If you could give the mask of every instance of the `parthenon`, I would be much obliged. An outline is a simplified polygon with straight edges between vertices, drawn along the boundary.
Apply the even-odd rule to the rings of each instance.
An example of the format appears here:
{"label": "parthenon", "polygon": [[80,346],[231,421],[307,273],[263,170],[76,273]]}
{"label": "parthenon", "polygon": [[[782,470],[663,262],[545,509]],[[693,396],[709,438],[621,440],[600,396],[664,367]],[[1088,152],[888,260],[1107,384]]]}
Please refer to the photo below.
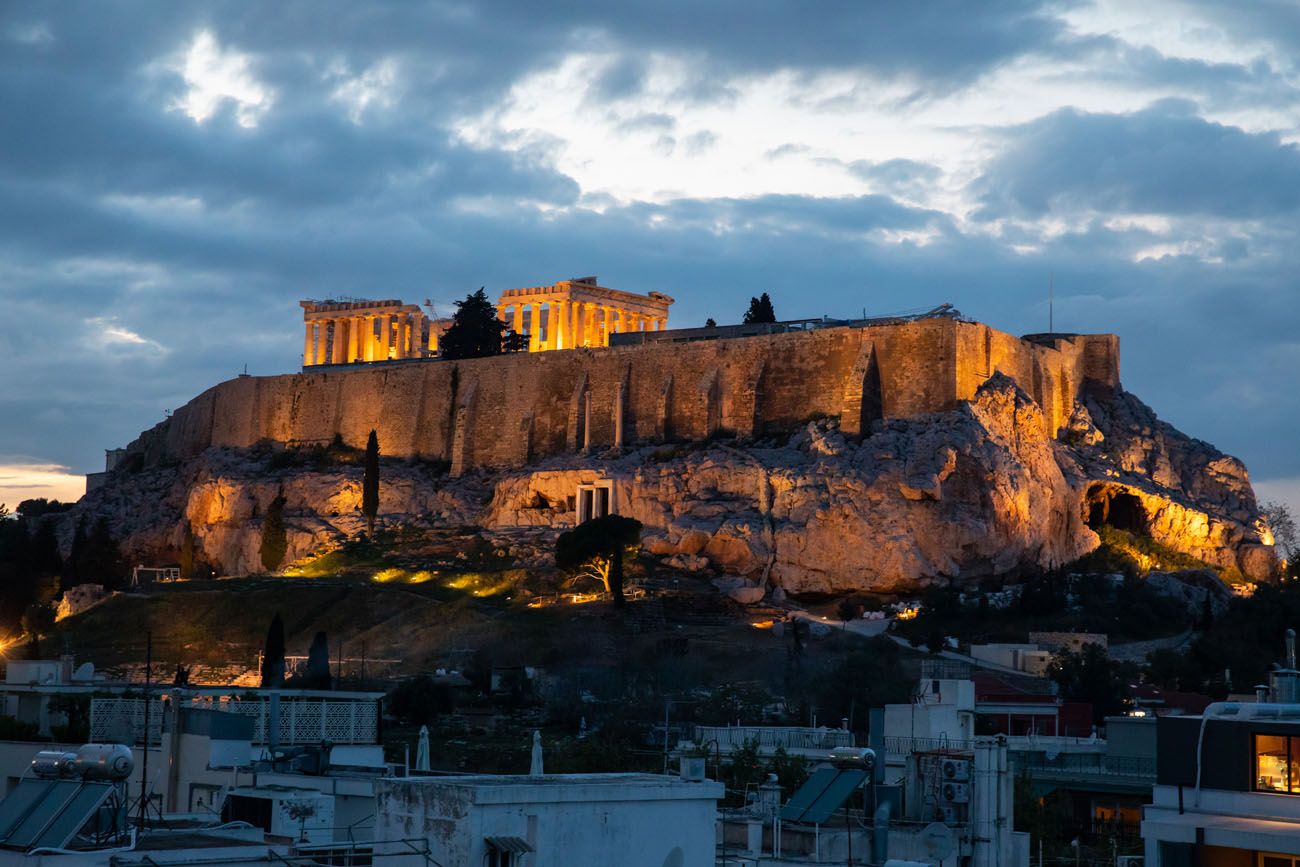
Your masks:
{"label": "parthenon", "polygon": [[[658,291],[643,295],[599,286],[596,276],[561,281],[549,286],[503,290],[497,305],[498,314],[509,330],[526,337],[529,352],[608,346],[610,334],[634,331],[661,331],[667,329],[668,309],[675,299]],[[305,328],[303,367],[424,358],[437,355],[441,333],[451,324],[449,319],[430,319],[419,306],[392,300],[303,301]]]}
{"label": "parthenon", "polygon": [[668,309],[675,299],[656,291],[643,295],[600,287],[595,276],[562,281],[546,286],[504,290],[497,304],[500,317],[515,333],[528,335],[529,351],[540,351],[609,345],[609,334],[633,331],[659,331],[667,328]]}

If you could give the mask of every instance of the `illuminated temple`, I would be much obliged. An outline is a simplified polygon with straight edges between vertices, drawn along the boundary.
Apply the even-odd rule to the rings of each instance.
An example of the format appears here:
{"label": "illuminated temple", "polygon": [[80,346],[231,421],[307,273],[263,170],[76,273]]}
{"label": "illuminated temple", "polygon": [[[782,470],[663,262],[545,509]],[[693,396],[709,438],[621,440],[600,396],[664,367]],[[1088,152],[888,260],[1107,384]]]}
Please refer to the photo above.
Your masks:
{"label": "illuminated temple", "polygon": [[[668,309],[675,299],[656,291],[643,295],[599,286],[596,276],[561,281],[545,286],[504,290],[497,303],[498,316],[508,329],[526,338],[529,352],[608,346],[610,334],[640,331],[662,331],[667,328]],[[417,305],[391,300],[302,301],[305,327],[303,366],[350,364],[437,356],[440,338],[452,320],[431,318]]]}

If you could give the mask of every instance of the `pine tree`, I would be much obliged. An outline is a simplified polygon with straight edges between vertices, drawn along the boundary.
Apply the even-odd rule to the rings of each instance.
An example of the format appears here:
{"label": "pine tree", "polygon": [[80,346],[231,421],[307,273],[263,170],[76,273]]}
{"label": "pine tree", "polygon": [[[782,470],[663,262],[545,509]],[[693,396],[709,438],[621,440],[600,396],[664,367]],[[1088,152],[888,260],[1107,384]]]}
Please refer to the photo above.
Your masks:
{"label": "pine tree", "polygon": [[278,688],[284,686],[285,676],[285,642],[284,627],[281,615],[277,611],[270,624],[265,641],[261,669],[261,688]]}
{"label": "pine tree", "polygon": [[716,328],[717,324],[715,320],[711,317],[706,320],[704,327],[709,328]]}
{"label": "pine tree", "polygon": [[269,572],[278,569],[282,563],[287,552],[287,537],[283,517],[283,509],[286,501],[283,495],[278,494],[271,502],[263,519],[260,549],[260,556],[263,567]]}
{"label": "pine tree", "polygon": [[362,493],[362,512],[367,524],[367,535],[373,535],[375,520],[378,512],[379,502],[379,447],[376,430],[372,430],[369,435],[365,452]]}
{"label": "pine tree", "polygon": [[440,340],[440,352],[443,357],[449,359],[475,358],[501,354],[503,346],[503,336],[507,327],[498,317],[498,311],[488,298],[484,289],[480,288],[477,292],[471,293],[465,300],[456,302],[457,311],[453,316],[453,321]]}
{"label": "pine tree", "polygon": [[775,323],[776,319],[774,308],[768,293],[764,292],[757,298],[752,297],[749,307],[744,316],[743,321],[746,324]]}

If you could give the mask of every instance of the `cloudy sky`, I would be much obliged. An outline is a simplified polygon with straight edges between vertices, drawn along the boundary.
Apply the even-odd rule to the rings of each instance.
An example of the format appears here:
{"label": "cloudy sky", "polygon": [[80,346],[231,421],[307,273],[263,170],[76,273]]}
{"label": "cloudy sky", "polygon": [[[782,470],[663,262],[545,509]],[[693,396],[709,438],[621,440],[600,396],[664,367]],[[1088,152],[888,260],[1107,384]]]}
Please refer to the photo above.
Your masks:
{"label": "cloudy sky", "polygon": [[0,501],[76,494],[82,473],[102,468],[102,449],[121,445],[208,386],[238,374],[295,371],[302,353],[299,299],[347,296],[432,299],[441,314],[470,289],[534,285],[591,273],[615,288],[673,294],[673,325],[737,321],[750,295],[770,291],[781,318],[903,312],[951,302],[967,315],[1011,332],[1046,330],[1050,281],[1058,330],[1118,332],[1123,342],[1123,382],[1175,425],[1244,459],[1265,496],[1300,496],[1300,388],[1300,7],[1291,0],[1096,2],[755,3],[666,0],[648,6],[587,2],[31,3],[9,0],[0,9]]}

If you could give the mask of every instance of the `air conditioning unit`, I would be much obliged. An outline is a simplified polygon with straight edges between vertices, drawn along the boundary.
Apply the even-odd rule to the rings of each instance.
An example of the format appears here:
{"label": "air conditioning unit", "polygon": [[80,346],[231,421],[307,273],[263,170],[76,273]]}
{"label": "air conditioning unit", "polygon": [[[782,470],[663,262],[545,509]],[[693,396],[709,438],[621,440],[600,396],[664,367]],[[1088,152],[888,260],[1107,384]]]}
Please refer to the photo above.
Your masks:
{"label": "air conditioning unit", "polygon": [[970,777],[970,762],[966,760],[956,759],[944,759],[941,766],[941,771],[943,779],[947,781],[955,781],[962,782],[969,781]]}
{"label": "air conditioning unit", "polygon": [[959,808],[952,806],[945,806],[941,808],[942,812],[942,821],[948,825],[957,825],[962,823],[962,817]]}
{"label": "air conditioning unit", "polygon": [[970,788],[968,784],[955,782],[944,782],[941,787],[941,800],[946,803],[956,804],[969,803],[970,799]]}
{"label": "air conditioning unit", "polygon": [[1116,861],[1117,867],[1143,867],[1144,861],[1144,856],[1129,855],[1127,856],[1117,856]]}

